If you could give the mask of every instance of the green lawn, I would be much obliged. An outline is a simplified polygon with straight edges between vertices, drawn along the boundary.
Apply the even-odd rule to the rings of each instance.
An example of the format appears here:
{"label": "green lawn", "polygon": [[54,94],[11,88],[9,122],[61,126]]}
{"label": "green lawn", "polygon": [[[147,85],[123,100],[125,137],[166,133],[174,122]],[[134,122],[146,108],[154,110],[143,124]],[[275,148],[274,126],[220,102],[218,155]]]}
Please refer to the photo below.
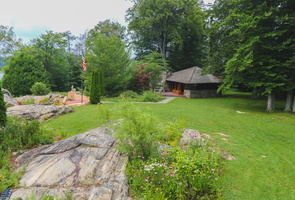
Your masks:
{"label": "green lawn", "polygon": [[[223,179],[224,191],[224,199],[239,199],[252,200],[263,199],[270,200],[274,199],[285,200],[295,199],[295,114],[279,112],[269,114],[265,112],[266,104],[266,100],[253,100],[248,95],[232,96],[229,95],[222,98],[202,99],[191,99],[177,98],[166,104],[137,104],[142,110],[153,113],[164,122],[179,118],[184,119],[186,128],[192,128],[204,133],[210,134],[218,143],[222,150],[235,156],[236,160],[226,162]],[[106,115],[107,110],[111,113],[116,110],[117,103],[112,104],[104,104],[100,106],[91,105],[83,107],[78,107],[76,112],[58,117],[45,123],[44,125],[60,131],[59,133],[67,136],[74,135],[99,126],[106,122],[100,117],[102,112]],[[118,118],[117,114],[109,114],[109,118]],[[222,133],[228,135],[228,137],[221,136],[216,133]],[[279,102],[279,109],[283,109],[283,104]],[[247,112],[245,113],[237,113],[236,111]]]}

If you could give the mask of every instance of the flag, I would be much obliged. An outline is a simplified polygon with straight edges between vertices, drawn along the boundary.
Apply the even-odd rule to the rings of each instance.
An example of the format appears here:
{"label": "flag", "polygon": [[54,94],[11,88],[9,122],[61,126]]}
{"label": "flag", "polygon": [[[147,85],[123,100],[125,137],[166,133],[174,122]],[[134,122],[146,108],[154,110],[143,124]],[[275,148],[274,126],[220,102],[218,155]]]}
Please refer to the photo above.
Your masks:
{"label": "flag", "polygon": [[83,70],[86,71],[87,69],[86,65],[87,67],[86,62],[84,55],[84,53],[82,50],[82,56]]}

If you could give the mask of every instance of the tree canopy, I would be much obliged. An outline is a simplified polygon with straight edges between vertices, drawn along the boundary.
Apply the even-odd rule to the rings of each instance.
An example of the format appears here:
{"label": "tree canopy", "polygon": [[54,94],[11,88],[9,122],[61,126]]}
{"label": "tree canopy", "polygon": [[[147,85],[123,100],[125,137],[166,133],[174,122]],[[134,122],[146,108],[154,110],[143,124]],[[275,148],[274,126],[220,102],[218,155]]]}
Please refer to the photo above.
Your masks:
{"label": "tree canopy", "polygon": [[116,34],[104,34],[100,31],[96,29],[90,30],[91,34],[86,41],[86,56],[88,68],[83,77],[89,82],[86,81],[86,85],[89,84],[90,74],[94,68],[101,68],[103,72],[105,81],[105,93],[108,95],[113,95],[117,93],[127,87],[130,76],[129,70],[130,56],[130,50],[126,47],[126,43],[119,38]]}
{"label": "tree canopy", "polygon": [[171,61],[170,64],[174,69],[180,69],[202,64],[204,48],[202,48],[204,40],[204,24],[205,15],[199,6],[198,0],[187,1],[183,0],[133,0],[134,6],[127,11],[127,19],[129,22],[129,29],[131,32],[131,36],[138,58],[141,58],[145,55],[150,54],[153,50],[162,54],[162,59]]}
{"label": "tree canopy", "polygon": [[261,0],[255,1],[238,0],[234,1],[226,0],[217,0],[214,5],[211,14],[210,29],[210,63],[212,68],[224,74],[224,81],[221,89],[227,89],[237,84],[243,84],[253,89],[257,94],[261,95],[268,94],[269,98],[267,110],[271,112],[274,108],[274,94],[278,91],[294,87],[294,83],[290,84],[290,75],[294,74],[295,65],[291,65],[294,54],[294,33],[294,25],[292,25],[294,14],[291,9],[293,3],[287,0],[283,1],[279,0],[269,1],[265,1]]}

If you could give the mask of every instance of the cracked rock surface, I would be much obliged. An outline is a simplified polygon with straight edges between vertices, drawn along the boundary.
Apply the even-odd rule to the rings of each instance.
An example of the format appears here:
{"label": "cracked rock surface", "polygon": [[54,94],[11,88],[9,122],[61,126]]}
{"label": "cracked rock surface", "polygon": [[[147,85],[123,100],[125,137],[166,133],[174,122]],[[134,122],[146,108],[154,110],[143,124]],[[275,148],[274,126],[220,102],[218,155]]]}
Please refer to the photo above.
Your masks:
{"label": "cracked rock surface", "polygon": [[115,142],[113,137],[105,133],[107,129],[100,127],[72,137],[67,139],[26,152],[17,158],[19,171],[25,166],[25,172],[20,181],[21,187],[12,193],[11,199],[20,197],[24,199],[32,197],[36,199],[41,199],[45,196],[52,196],[56,199],[97,200],[113,200],[128,199],[128,186],[126,176],[124,172],[127,162],[127,156],[122,155],[114,148]]}

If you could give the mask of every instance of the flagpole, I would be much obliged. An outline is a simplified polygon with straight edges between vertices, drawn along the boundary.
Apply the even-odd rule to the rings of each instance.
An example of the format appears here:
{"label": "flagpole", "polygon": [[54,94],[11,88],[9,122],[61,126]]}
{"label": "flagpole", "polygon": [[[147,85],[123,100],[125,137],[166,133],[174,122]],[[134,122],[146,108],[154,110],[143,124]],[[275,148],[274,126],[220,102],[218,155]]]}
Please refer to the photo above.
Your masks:
{"label": "flagpole", "polygon": [[81,75],[81,89],[82,91],[81,96],[82,94],[81,99],[81,104],[83,104],[83,84],[82,73]]}

